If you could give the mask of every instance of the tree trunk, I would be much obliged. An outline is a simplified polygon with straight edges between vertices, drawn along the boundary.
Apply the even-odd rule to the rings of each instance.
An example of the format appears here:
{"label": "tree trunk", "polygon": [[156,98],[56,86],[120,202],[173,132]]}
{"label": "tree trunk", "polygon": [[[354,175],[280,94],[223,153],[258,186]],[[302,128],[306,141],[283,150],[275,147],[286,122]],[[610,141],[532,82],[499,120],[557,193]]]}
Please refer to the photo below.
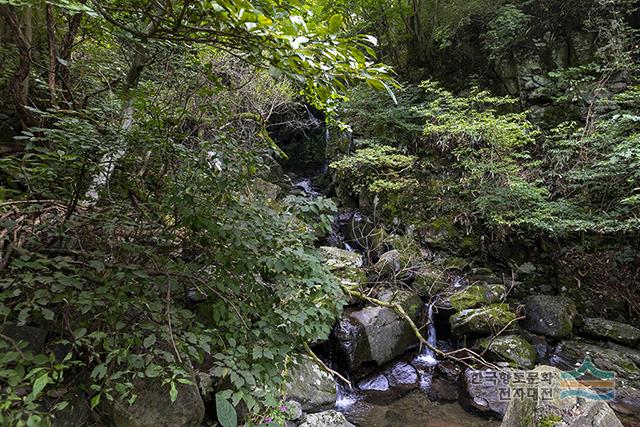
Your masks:
{"label": "tree trunk", "polygon": [[1,11],[6,18],[10,28],[14,35],[14,39],[17,47],[19,60],[17,68],[14,73],[9,84],[9,91],[14,103],[15,108],[22,127],[28,127],[31,123],[31,115],[25,107],[28,103],[29,83],[29,78],[31,58],[30,53],[32,41],[32,7],[25,7],[20,17],[15,8],[11,6],[2,6]]}
{"label": "tree trunk", "polygon": [[46,8],[46,20],[48,40],[49,56],[48,85],[51,103],[55,106],[56,100],[56,87],[57,61],[56,35],[55,30],[56,23],[54,14],[53,5],[47,3]]}
{"label": "tree trunk", "polygon": [[[139,44],[136,47],[136,52],[126,78],[122,94],[124,106],[123,109],[123,118],[120,130],[125,133],[132,127],[134,119],[134,114],[133,99],[131,95],[131,91],[137,84],[144,67],[145,55],[145,50],[143,45]],[[114,170],[117,162],[126,154],[126,148],[123,144],[113,152],[104,155],[99,163],[104,166],[94,177],[90,186],[86,194],[85,200],[91,205],[95,204],[99,199],[99,192],[106,185]]]}

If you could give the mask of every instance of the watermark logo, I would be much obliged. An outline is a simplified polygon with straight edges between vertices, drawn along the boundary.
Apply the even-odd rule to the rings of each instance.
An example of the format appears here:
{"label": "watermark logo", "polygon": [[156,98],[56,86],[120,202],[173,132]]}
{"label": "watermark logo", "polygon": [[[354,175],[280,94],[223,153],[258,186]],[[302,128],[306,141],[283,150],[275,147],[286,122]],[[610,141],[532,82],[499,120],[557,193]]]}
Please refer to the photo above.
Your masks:
{"label": "watermark logo", "polygon": [[601,370],[594,365],[591,359],[587,356],[581,365],[576,370],[560,372],[560,398],[580,397],[585,399],[592,400],[609,401],[615,399],[615,390],[616,376],[615,372]]}
{"label": "watermark logo", "polygon": [[558,401],[564,399],[577,397],[589,400],[609,401],[615,399],[616,373],[599,369],[594,364],[588,356],[576,370],[562,372],[556,369],[539,369],[527,371],[508,369],[499,371],[493,370],[477,370],[469,372],[467,379],[468,382],[488,393],[497,395],[498,400],[506,402],[514,400]]}

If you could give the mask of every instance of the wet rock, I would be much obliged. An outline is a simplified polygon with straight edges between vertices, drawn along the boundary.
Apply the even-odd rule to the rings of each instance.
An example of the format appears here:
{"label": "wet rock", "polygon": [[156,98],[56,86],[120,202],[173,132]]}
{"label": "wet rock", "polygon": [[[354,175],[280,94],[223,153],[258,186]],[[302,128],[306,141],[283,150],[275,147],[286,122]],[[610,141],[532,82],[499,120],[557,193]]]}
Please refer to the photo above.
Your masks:
{"label": "wet rock", "polygon": [[324,371],[312,360],[305,356],[301,356],[291,365],[287,382],[287,399],[299,402],[303,411],[317,411],[328,408],[333,406],[336,400],[336,391],[334,379],[329,374]]}
{"label": "wet rock", "polygon": [[481,308],[464,310],[451,316],[449,321],[452,330],[457,336],[470,335],[487,335],[499,331],[515,320],[516,316],[509,308],[508,304],[494,304]]}
{"label": "wet rock", "polygon": [[605,348],[581,341],[577,340],[566,340],[560,342],[556,347],[554,351],[554,355],[551,359],[558,361],[570,366],[577,366],[582,363],[585,357],[589,356],[596,367],[603,370],[616,372],[622,378],[633,380],[640,380],[640,351],[619,346],[612,348]]}
{"label": "wet rock", "polygon": [[193,427],[199,427],[204,419],[205,411],[204,405],[194,378],[192,384],[177,384],[178,393],[176,401],[171,402],[167,387],[162,385],[158,379],[145,378],[134,380],[134,386],[135,392],[138,396],[137,400],[131,405],[124,401],[116,400],[108,403],[107,414],[115,427],[172,427],[176,426]]}
{"label": "wet rock", "polygon": [[500,416],[504,415],[507,409],[508,401],[500,396],[500,390],[501,386],[496,385],[497,372],[493,372],[494,376],[489,376],[486,371],[467,369],[464,374],[463,381],[464,393],[461,398],[461,403],[465,406],[477,411],[489,414],[496,414]]}
{"label": "wet rock", "polygon": [[427,394],[430,400],[437,401],[454,401],[458,400],[459,396],[458,385],[444,380],[440,378],[433,378]]}
{"label": "wet rock", "polygon": [[389,386],[392,388],[404,391],[406,390],[410,390],[418,386],[419,382],[419,377],[417,371],[411,364],[404,362],[398,362],[388,369],[385,373]]}
{"label": "wet rock", "polygon": [[483,284],[476,285],[472,285],[454,294],[449,298],[449,302],[456,311],[460,311],[485,305],[489,305],[500,301],[506,296],[506,289],[504,285],[500,284],[487,285]]}
{"label": "wet rock", "polygon": [[636,346],[640,340],[640,329],[639,329],[627,324],[599,318],[585,318],[580,329],[582,334],[600,339],[613,341],[630,346]]}
{"label": "wet rock", "polygon": [[522,330],[521,333],[524,338],[531,344],[534,349],[536,353],[536,360],[539,361],[545,360],[547,357],[549,349],[545,336],[533,334],[527,331]]}
{"label": "wet rock", "polygon": [[436,367],[436,375],[441,378],[449,382],[453,383],[457,382],[461,375],[463,371],[460,365],[450,360],[444,360],[440,361]]}
{"label": "wet rock", "polygon": [[[531,398],[521,399],[511,399],[501,426],[506,427],[518,426],[523,427],[532,427],[558,425],[569,427],[622,427],[622,423],[618,419],[613,411],[606,402],[575,397],[566,397],[562,399],[544,400],[540,396],[536,399]],[[540,372],[548,371],[559,374],[560,370],[547,366],[540,366],[534,370]]]}
{"label": "wet rock", "polygon": [[487,354],[494,360],[499,360],[506,361],[510,366],[514,367],[530,369],[534,366],[536,359],[536,353],[532,345],[523,338],[517,335],[506,335],[504,336],[499,336],[492,340],[487,338],[480,341],[479,345],[483,350],[487,350]]}
{"label": "wet rock", "polygon": [[542,295],[538,295],[527,298],[524,302],[526,310],[526,318],[523,323],[523,327],[532,332],[554,338],[562,338],[568,336],[573,331],[573,321],[576,314],[576,307],[572,300],[568,298],[560,296]]}
{"label": "wet rock", "polygon": [[298,426],[300,427],[356,427],[347,420],[344,415],[334,410],[330,410],[314,414],[309,414],[305,416],[303,423]]}
{"label": "wet rock", "polygon": [[[374,306],[347,312],[334,330],[334,334],[337,350],[346,364],[348,369],[353,372],[357,371],[366,364],[373,363],[379,366],[392,360],[403,353],[410,347],[417,344],[417,339],[409,324],[392,309],[386,307]],[[382,301],[400,304],[414,322],[418,321],[422,302],[418,295],[405,291],[387,291],[378,296]]]}
{"label": "wet rock", "polygon": [[379,403],[392,398],[389,394],[390,387],[389,380],[382,374],[377,374],[359,381],[357,386],[361,393],[364,394],[366,400],[370,402]]}

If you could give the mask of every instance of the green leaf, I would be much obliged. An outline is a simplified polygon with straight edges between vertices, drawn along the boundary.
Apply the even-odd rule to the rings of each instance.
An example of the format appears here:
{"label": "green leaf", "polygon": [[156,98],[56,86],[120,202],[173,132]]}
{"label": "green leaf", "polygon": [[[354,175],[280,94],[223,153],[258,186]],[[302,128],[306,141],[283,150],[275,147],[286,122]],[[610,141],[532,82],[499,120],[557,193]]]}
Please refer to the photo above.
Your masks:
{"label": "green leaf", "polygon": [[155,334],[151,334],[144,339],[143,344],[145,348],[149,348],[154,345],[156,341],[156,337]]}
{"label": "green leaf", "polygon": [[224,427],[237,427],[237,416],[235,408],[225,399],[218,392],[216,395],[216,410],[218,422]]}
{"label": "green leaf", "polygon": [[49,379],[49,375],[48,373],[44,373],[44,374],[37,378],[34,383],[33,386],[31,394],[32,396],[37,397],[42,391],[48,383]]}
{"label": "green leaf", "polygon": [[178,394],[178,392],[176,386],[174,382],[171,382],[170,387],[170,398],[172,403],[176,401]]}
{"label": "green leaf", "polygon": [[333,33],[334,33],[340,30],[343,24],[343,19],[341,15],[339,14],[335,14],[330,18],[329,23],[329,31]]}
{"label": "green leaf", "polygon": [[96,407],[100,402],[101,398],[101,393],[98,393],[92,397],[90,403],[91,403],[91,407],[92,409]]}

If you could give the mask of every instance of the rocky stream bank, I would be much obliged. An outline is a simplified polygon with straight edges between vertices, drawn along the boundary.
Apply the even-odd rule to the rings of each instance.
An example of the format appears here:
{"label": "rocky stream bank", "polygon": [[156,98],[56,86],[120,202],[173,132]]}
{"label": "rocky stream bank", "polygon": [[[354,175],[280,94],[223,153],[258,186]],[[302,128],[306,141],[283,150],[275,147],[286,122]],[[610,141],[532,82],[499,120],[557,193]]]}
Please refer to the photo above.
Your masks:
{"label": "rocky stream bank", "polygon": [[[344,209],[337,215],[333,234],[325,240],[331,245],[319,248],[328,266],[347,288],[355,291],[328,341],[315,345],[314,350],[330,366],[349,380],[350,384],[337,380],[308,359],[303,359],[290,377],[289,399],[300,409],[299,416],[289,425],[314,426],[361,426],[384,427],[407,426],[597,426],[640,425],[640,353],[638,349],[640,329],[628,324],[597,317],[587,317],[578,311],[576,302],[564,295],[533,293],[516,276],[433,250],[410,229],[389,231],[377,225],[357,210]],[[492,371],[530,375],[550,372],[555,375],[578,368],[586,358],[598,369],[615,373],[615,398],[607,402],[575,397],[550,402],[537,395],[522,399],[505,399],[497,385],[473,379]],[[418,328],[427,343],[421,343],[412,326]],[[402,308],[407,317],[400,315],[395,304]]]}

